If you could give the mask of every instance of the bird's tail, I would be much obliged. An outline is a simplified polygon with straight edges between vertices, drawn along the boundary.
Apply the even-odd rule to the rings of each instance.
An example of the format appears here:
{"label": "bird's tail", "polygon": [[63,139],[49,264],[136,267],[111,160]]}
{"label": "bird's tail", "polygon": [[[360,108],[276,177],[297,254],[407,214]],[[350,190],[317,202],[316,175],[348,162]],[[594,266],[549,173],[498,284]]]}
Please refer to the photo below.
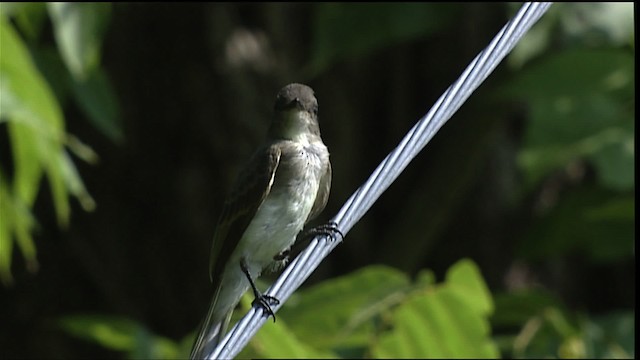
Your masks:
{"label": "bird's tail", "polygon": [[224,337],[232,314],[232,310],[221,313],[221,311],[216,306],[220,288],[218,287],[213,297],[206,317],[203,321],[191,351],[190,359],[203,359],[214,350],[217,345],[221,342]]}

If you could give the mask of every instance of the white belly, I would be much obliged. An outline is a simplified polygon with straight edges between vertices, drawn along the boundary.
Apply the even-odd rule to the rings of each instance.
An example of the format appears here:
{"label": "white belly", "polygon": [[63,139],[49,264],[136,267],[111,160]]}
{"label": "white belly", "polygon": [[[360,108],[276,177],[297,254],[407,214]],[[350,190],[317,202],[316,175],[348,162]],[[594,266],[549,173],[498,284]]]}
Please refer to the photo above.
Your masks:
{"label": "white belly", "polygon": [[303,229],[306,220],[313,206],[318,191],[321,174],[321,164],[320,159],[313,155],[307,154],[305,158],[307,163],[304,171],[294,179],[287,180],[290,186],[274,188],[259,208],[225,267],[221,288],[222,292],[231,296],[223,296],[219,299],[221,308],[230,308],[236,305],[239,298],[248,288],[249,284],[240,268],[240,260],[244,258],[253,279],[257,278],[265,267],[274,261],[274,256],[289,248],[295,241],[297,234]]}

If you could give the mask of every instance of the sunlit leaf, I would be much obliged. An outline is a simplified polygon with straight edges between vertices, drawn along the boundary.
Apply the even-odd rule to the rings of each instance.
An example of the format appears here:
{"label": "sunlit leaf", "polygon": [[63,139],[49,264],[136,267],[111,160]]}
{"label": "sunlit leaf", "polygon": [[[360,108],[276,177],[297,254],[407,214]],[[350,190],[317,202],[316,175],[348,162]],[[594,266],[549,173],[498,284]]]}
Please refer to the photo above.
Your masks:
{"label": "sunlit leaf", "polygon": [[403,300],[410,283],[406,275],[390,267],[378,266],[371,266],[345,276],[327,281],[307,289],[300,291],[288,301],[286,306],[279,311],[279,315],[285,319],[298,338],[319,348],[362,346],[367,343],[373,327],[372,318]]}
{"label": "sunlit leaf", "polygon": [[[11,190],[7,190],[6,185],[4,191],[10,192],[5,203],[12,207],[13,216],[5,218],[6,225],[3,242],[9,242],[14,235],[19,248],[27,261],[27,265],[32,271],[37,267],[35,246],[31,237],[34,222],[28,210],[34,203],[43,173],[47,172],[49,181],[56,189],[54,200],[58,221],[63,224],[68,220],[68,201],[65,189],[58,186],[62,179],[51,167],[52,158],[58,153],[62,151],[63,127],[62,113],[46,82],[36,69],[24,44],[4,17],[0,17],[0,93],[0,119],[7,122],[8,131],[14,164],[14,171]],[[10,269],[10,261],[5,261],[2,266],[6,270]],[[4,274],[5,279],[10,275]]]}
{"label": "sunlit leaf", "polygon": [[462,259],[458,263],[447,272],[446,281],[447,285],[451,287],[451,290],[457,293],[463,301],[465,301],[467,306],[473,308],[478,314],[492,314],[494,309],[491,294],[483,280],[482,276],[479,269],[475,263],[468,259]]}
{"label": "sunlit leaf", "polygon": [[53,23],[55,37],[63,59],[73,76],[77,79],[84,79],[100,62],[102,36],[110,14],[110,3],[67,3],[59,2],[57,3],[46,3]]}
{"label": "sunlit leaf", "polygon": [[[28,210],[33,206],[40,187],[43,174],[45,174],[50,186],[56,216],[59,224],[66,225],[70,217],[69,191],[76,195],[87,208],[91,208],[92,202],[64,148],[66,137],[62,112],[56,98],[45,80],[37,69],[25,45],[6,18],[0,16],[0,106],[0,118],[7,123],[14,168],[10,191],[6,204],[12,207],[13,216],[3,218],[6,223],[3,242],[8,242],[12,236],[16,239],[18,247],[27,261],[27,265],[32,271],[37,267],[35,247],[31,235],[35,222]],[[6,270],[10,268],[10,262],[6,261],[0,267]],[[3,181],[3,187],[8,187],[9,179]]]}
{"label": "sunlit leaf", "polygon": [[[36,69],[24,45],[13,29],[4,19],[0,19],[0,42],[3,55],[0,60],[0,117],[10,120],[8,124],[15,164],[14,187],[19,198],[29,206],[33,204],[39,185],[40,178],[44,170],[48,170],[49,179],[55,188],[60,181],[59,175],[48,167],[56,153],[62,151],[63,121],[61,109],[46,82]],[[66,197],[61,196],[64,191],[57,189],[58,193],[54,195],[54,201],[64,201],[55,203],[60,223],[66,223],[68,216]]]}
{"label": "sunlit leaf", "polygon": [[434,289],[424,292],[418,292],[400,305],[394,312],[392,320],[393,329],[383,334],[371,351],[376,358],[494,358],[499,355],[496,344],[491,340],[488,318],[493,307],[493,303],[484,283],[475,265],[466,259],[451,267],[447,274],[447,281]]}
{"label": "sunlit leaf", "polygon": [[37,270],[38,264],[36,254],[36,248],[31,233],[37,224],[25,204],[14,196],[4,175],[0,172],[0,215],[0,250],[0,280],[6,285],[12,283],[11,268],[13,249],[13,237],[15,237],[18,247],[21,251],[26,261],[28,270],[33,272]]}
{"label": "sunlit leaf", "polygon": [[597,45],[601,46],[622,45],[632,45],[634,37],[634,4],[630,2],[584,2],[582,3],[571,3],[563,4],[561,15],[561,23],[568,36],[574,37],[592,46]]}
{"label": "sunlit leaf", "polygon": [[269,323],[262,327],[252,339],[248,347],[237,356],[241,358],[336,358],[336,355],[326,351],[320,351],[313,348],[306,343],[300,341],[295,332],[290,329],[282,319],[278,319],[277,323]]}

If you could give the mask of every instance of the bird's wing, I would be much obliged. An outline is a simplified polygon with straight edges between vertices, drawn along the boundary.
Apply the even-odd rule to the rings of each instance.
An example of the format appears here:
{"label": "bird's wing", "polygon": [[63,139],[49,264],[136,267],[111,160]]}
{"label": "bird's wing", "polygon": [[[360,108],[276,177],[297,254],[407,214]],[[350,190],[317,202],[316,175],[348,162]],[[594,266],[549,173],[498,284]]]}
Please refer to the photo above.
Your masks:
{"label": "bird's wing", "polygon": [[270,192],[281,157],[281,150],[274,143],[261,149],[255,153],[249,163],[240,174],[237,181],[225,203],[215,231],[211,252],[210,263],[210,274],[211,280],[214,284],[218,284],[227,261],[235,249],[246,229],[253,218],[257,210]]}
{"label": "bird's wing", "polygon": [[305,222],[306,223],[320,214],[325,207],[327,203],[330,191],[332,174],[332,170],[330,162],[328,161],[326,169],[321,178],[319,184],[319,186],[315,201],[309,214]]}

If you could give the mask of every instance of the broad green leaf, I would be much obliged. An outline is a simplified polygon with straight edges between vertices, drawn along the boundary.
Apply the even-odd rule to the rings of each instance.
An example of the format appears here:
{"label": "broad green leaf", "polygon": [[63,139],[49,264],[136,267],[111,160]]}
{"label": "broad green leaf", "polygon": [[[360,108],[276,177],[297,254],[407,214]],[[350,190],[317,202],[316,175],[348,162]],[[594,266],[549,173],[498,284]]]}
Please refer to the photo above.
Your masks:
{"label": "broad green leaf", "polygon": [[433,289],[423,292],[416,292],[395,310],[392,317],[392,329],[380,336],[380,340],[372,347],[372,355],[377,358],[494,358],[499,355],[496,344],[491,340],[488,316],[493,306],[490,296],[486,291],[486,287],[474,264],[466,259],[452,266],[447,275],[447,281]]}
{"label": "broad green leaf", "polygon": [[53,24],[56,41],[62,57],[74,78],[81,80],[86,78],[97,66],[100,61],[102,39],[110,13],[110,3],[66,3],[60,2],[58,3],[47,3],[48,10]]}
{"label": "broad green leaf", "polygon": [[467,306],[472,308],[478,313],[487,315],[492,314],[494,309],[491,294],[483,280],[482,276],[478,267],[470,259],[462,259],[458,263],[447,272],[446,279],[447,285],[465,301]]}
{"label": "broad green leaf", "polygon": [[318,73],[336,62],[365,55],[391,45],[430,35],[447,24],[457,10],[455,6],[438,4],[412,3],[383,3],[369,4],[347,3],[321,3],[317,5],[313,24],[314,38],[310,68],[313,73]]}
{"label": "broad green leaf", "polygon": [[240,358],[336,358],[336,355],[326,351],[320,351],[299,340],[295,332],[291,330],[283,320],[279,318],[275,323],[266,323],[251,340],[250,344],[237,356]]}
{"label": "broad green leaf", "polygon": [[393,305],[402,301],[405,297],[410,284],[408,277],[395,269],[383,266],[371,266],[339,278],[328,280],[315,286],[300,291],[279,311],[278,316],[285,320],[299,339],[317,348],[327,348],[363,346],[369,341],[374,324],[372,319]]}

